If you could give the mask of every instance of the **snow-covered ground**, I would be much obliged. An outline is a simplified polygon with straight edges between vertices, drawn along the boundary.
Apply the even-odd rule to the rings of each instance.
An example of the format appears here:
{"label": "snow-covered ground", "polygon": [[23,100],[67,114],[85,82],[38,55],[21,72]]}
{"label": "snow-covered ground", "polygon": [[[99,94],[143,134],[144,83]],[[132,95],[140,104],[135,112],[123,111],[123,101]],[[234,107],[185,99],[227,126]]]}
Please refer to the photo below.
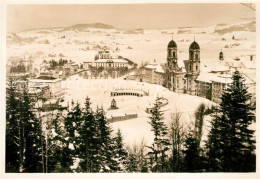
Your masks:
{"label": "snow-covered ground", "polygon": [[[74,29],[74,30],[63,28],[44,29],[25,31],[7,35],[7,57],[13,56],[26,57],[31,57],[35,63],[41,63],[44,59],[49,60],[54,57],[48,57],[49,54],[56,54],[56,58],[60,58],[58,54],[63,54],[66,58],[76,62],[77,63],[81,63],[84,61],[93,61],[99,45],[101,47],[107,46],[110,50],[115,50],[118,46],[119,50],[118,54],[139,64],[142,62],[152,62],[155,60],[160,63],[166,63],[167,47],[168,43],[172,38],[172,33],[174,33],[173,38],[177,44],[178,48],[178,56],[179,60],[187,60],[189,47],[194,39],[199,43],[201,50],[201,63],[206,65],[212,62],[218,60],[218,55],[221,49],[223,50],[225,58],[234,58],[243,55],[247,56],[248,55],[255,54],[256,42],[256,33],[253,31],[234,30],[226,30],[224,34],[217,33],[216,30],[224,30],[237,25],[243,26],[243,23],[239,24],[232,24],[221,26],[215,26],[203,28],[184,28],[153,30],[144,30],[138,33],[130,34],[123,30],[113,29],[97,29],[93,28],[79,29]],[[235,40],[231,39],[234,35]],[[247,26],[243,27],[246,30]]]}
{"label": "snow-covered ground", "polygon": [[[172,92],[161,86],[142,82],[130,81],[119,79],[83,79],[78,75],[74,75],[63,82],[63,87],[66,93],[65,96],[65,101],[70,101],[79,102],[83,108],[84,107],[85,97],[90,97],[92,103],[92,107],[95,111],[96,106],[102,106],[107,112],[107,117],[120,115],[138,113],[138,118],[125,121],[116,122],[110,124],[115,131],[120,128],[124,137],[124,141],[127,145],[131,145],[141,142],[142,138],[146,141],[146,144],[151,144],[153,140],[153,135],[150,124],[148,123],[150,115],[145,112],[146,108],[152,106],[155,101],[156,97],[164,97],[168,99],[169,104],[160,109],[164,112],[165,122],[168,126],[170,122],[172,113],[179,112],[182,114],[182,121],[185,126],[187,126],[194,122],[194,112],[201,103],[203,103],[208,106],[212,105],[213,103],[206,99],[195,96],[192,96],[184,94],[179,94]],[[115,88],[130,89],[141,89],[145,91],[149,91],[149,96],[140,97],[132,96],[121,96],[111,97],[110,92]],[[109,109],[113,97],[116,101],[119,109],[115,110],[107,110]]]}
{"label": "snow-covered ground", "polygon": [[[165,63],[167,54],[167,46],[173,35],[173,40],[177,43],[178,49],[178,60],[187,60],[189,47],[194,39],[200,44],[201,71],[206,71],[205,67],[216,66],[220,50],[224,51],[224,58],[248,57],[255,54],[256,46],[256,41],[255,22],[244,22],[235,24],[219,25],[203,28],[186,28],[151,30],[145,30],[131,34],[123,30],[115,29],[104,29],[88,28],[78,29],[62,28],[39,29],[7,34],[7,58],[14,56],[32,60],[35,66],[41,64],[43,60],[47,60],[63,58],[79,63],[86,61],[93,61],[96,54],[99,49],[106,46],[111,50],[119,49],[118,55],[120,55],[131,60],[136,63],[149,62]],[[139,118],[126,121],[117,122],[111,124],[114,130],[121,129],[126,143],[130,145],[134,143],[139,143],[143,137],[148,145],[153,141],[153,136],[149,123],[149,116],[145,111],[146,107],[151,107],[157,96],[168,98],[169,104],[163,107],[165,122],[169,125],[171,113],[178,111],[182,113],[182,121],[187,125],[194,120],[194,112],[201,103],[211,105],[210,101],[200,97],[174,93],[169,91],[161,86],[133,81],[125,81],[121,79],[103,79],[97,80],[87,79],[83,79],[76,74],[62,83],[65,90],[65,100],[69,101],[73,100],[81,103],[83,108],[85,99],[88,95],[91,98],[93,110],[98,106],[102,106],[106,110],[110,107],[111,101],[110,91],[114,88],[142,89],[149,92],[149,96],[140,97],[130,96],[120,96],[114,97],[120,109],[106,112],[108,117],[115,115],[122,115],[126,113],[137,113]],[[232,39],[233,35],[235,39]]]}

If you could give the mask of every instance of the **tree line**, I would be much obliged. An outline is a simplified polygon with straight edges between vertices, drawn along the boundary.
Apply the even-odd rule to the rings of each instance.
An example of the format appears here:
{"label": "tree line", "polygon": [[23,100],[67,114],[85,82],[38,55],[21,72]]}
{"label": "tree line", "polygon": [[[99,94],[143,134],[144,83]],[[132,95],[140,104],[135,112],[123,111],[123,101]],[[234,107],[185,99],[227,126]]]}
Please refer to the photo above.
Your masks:
{"label": "tree line", "polygon": [[[91,100],[87,97],[83,108],[77,103],[72,102],[72,108],[65,110],[59,110],[53,111],[47,119],[31,110],[31,103],[26,89],[18,95],[16,91],[10,86],[7,91],[6,114],[6,172],[41,172],[45,173],[78,172],[255,172],[256,167],[255,140],[254,130],[250,129],[250,125],[255,122],[255,110],[248,102],[251,96],[245,87],[243,77],[236,71],[233,76],[233,82],[222,96],[222,103],[211,108],[207,108],[203,103],[198,107],[195,113],[195,120],[193,124],[188,126],[184,125],[182,119],[182,114],[178,112],[172,114],[169,125],[165,124],[163,113],[160,109],[160,102],[157,97],[150,117],[149,124],[154,135],[154,139],[152,145],[147,145],[143,139],[140,144],[132,146],[125,146],[123,136],[120,130],[114,132],[106,119],[105,110],[101,107],[96,107],[95,111],[91,106]],[[207,139],[202,140],[205,115],[211,115],[211,123],[207,137]]]}

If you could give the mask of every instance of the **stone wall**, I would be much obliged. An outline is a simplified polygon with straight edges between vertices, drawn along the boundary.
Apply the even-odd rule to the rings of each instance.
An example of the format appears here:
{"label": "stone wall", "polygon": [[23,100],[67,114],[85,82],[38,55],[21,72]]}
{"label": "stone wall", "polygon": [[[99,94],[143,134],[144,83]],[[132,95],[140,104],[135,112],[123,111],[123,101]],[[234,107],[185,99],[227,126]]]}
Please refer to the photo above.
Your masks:
{"label": "stone wall", "polygon": [[126,114],[123,116],[112,116],[109,118],[107,118],[107,121],[111,123],[115,122],[128,120],[131,119],[137,118],[139,116],[136,114]]}

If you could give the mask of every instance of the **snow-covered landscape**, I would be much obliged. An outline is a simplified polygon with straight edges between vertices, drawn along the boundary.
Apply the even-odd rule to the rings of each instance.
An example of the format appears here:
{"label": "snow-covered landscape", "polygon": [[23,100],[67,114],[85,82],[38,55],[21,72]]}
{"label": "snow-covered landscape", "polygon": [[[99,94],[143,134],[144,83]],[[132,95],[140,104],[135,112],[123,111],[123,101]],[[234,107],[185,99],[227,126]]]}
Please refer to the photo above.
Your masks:
{"label": "snow-covered landscape", "polygon": [[[11,33],[7,35],[7,57],[17,56],[32,60],[36,67],[46,60],[64,58],[77,62],[75,63],[93,62],[97,51],[104,48],[114,51],[118,48],[117,54],[125,57],[140,65],[142,63],[148,62],[166,63],[166,48],[169,41],[173,38],[176,42],[178,46],[178,56],[179,60],[188,60],[188,55],[189,45],[195,38],[201,46],[201,71],[208,71],[213,68],[219,63],[218,54],[221,49],[225,54],[225,59],[240,58],[249,59],[250,55],[255,54],[256,44],[255,21],[246,21],[241,23],[229,24],[220,24],[215,26],[204,28],[184,28],[153,30],[140,29],[132,30],[122,30],[112,26],[104,24],[81,24],[68,27],[36,29],[15,33]],[[149,96],[140,98],[131,96],[116,97],[119,109],[115,111],[108,111],[106,116],[119,115],[126,113],[138,113],[138,118],[127,121],[119,122],[112,124],[113,128],[121,128],[125,138],[126,143],[131,144],[145,138],[147,143],[151,143],[153,137],[148,122],[149,116],[144,110],[154,103],[156,96],[166,96],[170,103],[162,109],[165,111],[165,118],[169,120],[170,115],[176,111],[181,112],[185,123],[190,120],[194,119],[194,112],[201,103],[211,105],[210,101],[203,98],[173,93],[161,86],[144,83],[114,79],[102,80],[86,80],[82,79],[76,75],[71,77],[62,83],[66,87],[65,101],[69,101],[73,100],[78,101],[83,105],[86,96],[91,96],[92,106],[102,106],[106,109],[108,109],[112,99],[110,95],[110,90],[116,85],[121,85],[125,88],[147,88],[150,92]],[[192,102],[186,106],[187,101]],[[231,39],[234,35],[235,39]]]}
{"label": "snow-covered landscape", "polygon": [[[66,92],[65,95],[65,103],[73,101],[80,103],[83,108],[86,97],[90,97],[93,110],[96,106],[103,107],[107,112],[107,117],[124,115],[125,113],[129,114],[138,113],[138,118],[112,123],[113,130],[121,129],[126,144],[131,146],[136,143],[140,143],[143,138],[149,146],[152,142],[154,137],[148,122],[150,114],[145,113],[147,107],[152,107],[155,102],[156,97],[166,97],[169,102],[166,106],[162,107],[162,111],[164,112],[165,121],[168,125],[171,119],[171,115],[177,112],[182,114],[182,122],[186,127],[195,122],[194,113],[195,111],[202,102],[208,107],[215,103],[200,97],[174,93],[163,87],[158,85],[150,84],[143,82],[144,83],[133,81],[127,81],[120,79],[85,79],[75,74],[62,83]],[[114,88],[131,89],[142,89],[149,92],[148,96],[139,97],[135,96],[119,96],[113,97],[109,94]],[[118,110],[108,110],[113,98],[117,101]]]}
{"label": "snow-covered landscape", "polygon": [[[212,27],[202,28],[183,28],[155,30],[138,29],[129,31],[118,29],[110,25],[102,24],[101,28],[95,28],[99,24],[81,24],[69,27],[57,28],[52,28],[38,29],[15,33],[9,33],[7,36],[7,58],[14,56],[24,57],[31,59],[36,63],[40,64],[45,59],[58,59],[60,54],[78,63],[86,61],[93,61],[97,51],[105,47],[113,51],[117,48],[119,48],[118,56],[119,54],[139,64],[143,62],[152,62],[155,60],[160,63],[165,63],[166,59],[166,48],[169,41],[173,38],[176,42],[178,46],[178,56],[180,60],[188,60],[188,49],[190,44],[195,38],[201,47],[201,62],[205,65],[214,65],[214,61],[218,61],[218,54],[222,48],[226,58],[232,58],[241,57],[248,58],[249,55],[255,55],[256,43],[255,21],[247,21],[239,23],[225,25],[221,24]],[[232,39],[233,35],[235,39]]]}
{"label": "snow-covered landscape", "polygon": [[[31,6],[9,5],[8,30],[6,37],[6,168],[6,172],[27,173],[39,172],[48,173],[76,173],[153,172],[157,173],[172,172],[256,172],[256,148],[256,67],[257,61],[255,4],[246,3],[236,4],[158,4],[158,10],[155,4],[112,5],[35,5],[35,11],[42,12],[33,18],[34,11]],[[121,16],[116,23],[113,18],[118,12]],[[170,7],[178,8],[174,13]],[[132,9],[136,17],[130,12],[128,8]],[[68,7],[76,8],[73,12]],[[15,17],[10,13],[15,12]],[[67,10],[67,14],[62,14]]]}

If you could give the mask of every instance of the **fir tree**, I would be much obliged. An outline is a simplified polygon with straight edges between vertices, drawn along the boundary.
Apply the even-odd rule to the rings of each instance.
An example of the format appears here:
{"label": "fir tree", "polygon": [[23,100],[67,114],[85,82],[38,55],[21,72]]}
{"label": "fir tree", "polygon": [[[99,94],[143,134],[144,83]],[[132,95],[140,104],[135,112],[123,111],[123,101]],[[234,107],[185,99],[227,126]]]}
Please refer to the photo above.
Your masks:
{"label": "fir tree", "polygon": [[207,165],[206,170],[210,172],[218,172],[223,171],[220,159],[221,159],[222,152],[221,143],[222,138],[225,134],[220,129],[220,125],[223,120],[217,108],[215,108],[214,111],[211,116],[212,116],[213,120],[211,121],[211,125],[212,127],[208,135],[208,140],[207,140],[205,145],[206,151]]}
{"label": "fir tree", "polygon": [[127,152],[124,148],[123,143],[123,137],[121,132],[119,128],[116,134],[116,137],[114,139],[115,145],[114,143],[114,148],[115,150],[114,151],[115,155],[114,153],[117,162],[118,167],[117,171],[120,172],[124,172],[125,170],[125,166],[127,162],[126,159],[127,161]]}
{"label": "fir tree", "polygon": [[[249,129],[249,127],[253,122],[255,118],[254,114],[251,112],[254,110],[249,103],[251,96],[247,91],[247,89],[244,83],[245,81],[243,77],[242,77],[237,70],[232,77],[233,81],[232,83],[223,94],[221,99],[222,101],[218,110],[219,115],[214,118],[215,122],[212,122],[212,128],[209,135],[208,143],[208,147],[213,145],[218,152],[216,156],[207,156],[211,158],[211,161],[217,160],[220,166],[219,168],[223,171],[228,172],[244,172],[255,171],[255,147],[254,130]],[[214,148],[212,149],[208,149],[210,154]]]}
{"label": "fir tree", "polygon": [[200,153],[199,144],[197,139],[195,136],[193,131],[191,131],[187,134],[186,139],[184,144],[184,148],[183,152],[184,156],[183,161],[183,171],[186,172],[198,172],[200,168],[201,162],[200,157]]}
{"label": "fir tree", "polygon": [[95,116],[96,119],[98,123],[98,128],[99,134],[98,138],[99,142],[98,144],[99,152],[98,150],[99,160],[96,162],[100,162],[101,170],[99,171],[104,172],[112,172],[117,170],[118,166],[117,167],[117,163],[115,160],[114,152],[113,140],[112,142],[111,133],[112,131],[110,127],[107,122],[103,108],[97,108],[97,110]]}
{"label": "fir tree", "polygon": [[151,150],[148,154],[150,157],[151,166],[151,170],[155,172],[166,172],[168,169],[167,156],[167,152],[169,149],[169,142],[167,138],[167,128],[163,121],[164,120],[163,115],[160,110],[159,102],[159,98],[157,98],[152,111],[152,116],[150,117],[151,121],[148,123],[152,125],[152,130],[154,133],[154,141],[151,147],[147,147],[151,149]]}
{"label": "fir tree", "polygon": [[27,92],[27,88],[23,89],[23,91],[14,90],[11,84],[8,90],[7,104],[6,119],[7,120],[6,127],[6,150],[7,148],[6,157],[6,172],[44,172],[43,161],[44,160],[42,143],[44,140],[44,136],[42,136],[42,130],[41,121],[37,119],[32,111],[31,102]]}
{"label": "fir tree", "polygon": [[[254,165],[252,166],[249,164],[255,161],[251,161],[255,158],[251,155],[255,155],[254,153],[255,147],[254,130],[248,129],[254,120],[254,115],[252,112],[252,108],[249,103],[251,96],[247,91],[247,89],[244,83],[245,81],[243,77],[242,77],[237,70],[232,77],[233,81],[232,85],[230,86],[222,96],[222,102],[220,105],[221,112],[224,119],[221,128],[222,132],[224,130],[226,133],[224,140],[225,142],[223,148],[223,166],[224,170],[233,172],[234,171],[255,171]],[[232,155],[229,154],[232,153]]]}
{"label": "fir tree", "polygon": [[6,172],[18,172],[19,170],[19,147],[20,147],[19,143],[19,139],[18,130],[19,130],[18,121],[19,116],[18,111],[19,101],[16,96],[15,91],[13,87],[13,83],[11,82],[10,81],[9,88],[7,88],[7,93],[6,98],[7,96],[6,105],[6,160],[5,158],[6,164]]}
{"label": "fir tree", "polygon": [[69,145],[72,146],[73,146],[74,154],[75,157],[77,157],[79,153],[79,146],[81,142],[80,139],[79,131],[78,131],[81,126],[83,118],[82,117],[82,111],[80,107],[79,102],[78,104],[77,102],[75,106],[73,101],[72,104],[72,110],[69,111],[65,119],[65,129],[68,135],[69,139]]}
{"label": "fir tree", "polygon": [[138,156],[138,147],[136,144],[131,147],[128,146],[126,149],[127,151],[127,156],[126,171],[132,173],[134,173],[139,172],[138,163],[139,165]]}
{"label": "fir tree", "polygon": [[24,161],[23,172],[44,172],[43,161],[43,148],[42,142],[44,141],[44,137],[42,131],[42,125],[40,120],[36,118],[31,109],[31,102],[29,98],[28,94],[26,90],[24,90],[21,106],[20,108],[21,112],[20,122],[21,126],[21,135],[23,143],[23,148],[24,156],[23,163]]}
{"label": "fir tree", "polygon": [[79,148],[80,152],[79,157],[81,160],[79,165],[80,165],[82,171],[85,172],[97,172],[100,170],[99,161],[98,163],[99,158],[98,153],[98,144],[99,140],[98,136],[99,132],[97,126],[98,125],[93,112],[90,107],[90,100],[87,96],[85,104],[85,111],[84,111],[82,123],[79,129],[79,132],[81,140],[81,144]]}
{"label": "fir tree", "polygon": [[72,157],[73,157],[71,149],[69,147],[69,143],[68,136],[65,130],[64,129],[64,123],[63,125],[64,118],[62,115],[62,111],[58,111],[56,115],[54,117],[48,124],[47,128],[46,143],[47,143],[46,150],[46,172],[51,173],[72,172],[71,168],[69,167],[73,165],[73,161]]}

